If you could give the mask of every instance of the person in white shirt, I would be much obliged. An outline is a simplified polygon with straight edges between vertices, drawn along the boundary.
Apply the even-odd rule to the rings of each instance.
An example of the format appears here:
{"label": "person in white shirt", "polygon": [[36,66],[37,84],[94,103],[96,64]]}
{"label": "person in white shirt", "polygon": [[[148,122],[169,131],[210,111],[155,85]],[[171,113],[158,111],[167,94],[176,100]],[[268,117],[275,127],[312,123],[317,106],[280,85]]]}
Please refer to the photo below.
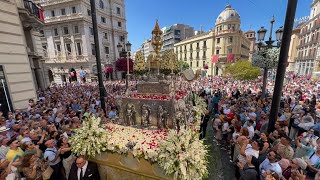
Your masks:
{"label": "person in white shirt", "polygon": [[249,143],[249,140],[245,140],[245,141],[241,147],[239,156],[238,157],[239,162],[243,163],[244,165],[246,162],[246,156],[251,156],[257,159],[255,160],[258,160],[259,156],[259,152],[262,148],[263,147],[263,143],[255,140],[251,140],[251,143]]}
{"label": "person in white shirt", "polygon": [[254,121],[250,119],[251,120],[247,121],[248,128],[247,126],[249,134],[249,138],[252,139],[254,135],[254,131],[255,131],[253,126],[254,122]]}
{"label": "person in white shirt", "polygon": [[267,155],[267,158],[261,163],[259,167],[260,175],[260,179],[263,180],[265,179],[268,171],[272,171],[278,174],[279,178],[280,179],[282,175],[282,170],[278,162],[280,159],[281,161],[281,156],[279,155],[274,151],[270,151]]}

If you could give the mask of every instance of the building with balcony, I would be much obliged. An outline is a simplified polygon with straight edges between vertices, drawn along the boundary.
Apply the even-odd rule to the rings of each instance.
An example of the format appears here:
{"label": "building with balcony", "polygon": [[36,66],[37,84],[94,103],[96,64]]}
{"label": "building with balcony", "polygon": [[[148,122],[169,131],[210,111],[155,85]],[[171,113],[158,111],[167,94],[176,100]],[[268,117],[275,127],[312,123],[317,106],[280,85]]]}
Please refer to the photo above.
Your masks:
{"label": "building with balcony", "polygon": [[[42,46],[46,54],[45,60],[46,68],[46,76],[49,82],[54,82],[60,84],[64,82],[75,81],[90,81],[96,79],[97,70],[96,69],[96,53],[94,41],[91,12],[90,1],[88,0],[40,0],[41,5],[44,9],[44,16],[45,24],[43,31]],[[102,67],[106,66],[114,68],[116,60],[119,56],[116,46],[120,43],[124,46],[126,42],[127,38],[125,8],[124,0],[96,0],[96,11],[97,17],[99,42]]]}
{"label": "building with balcony", "polygon": [[298,25],[298,26],[294,28],[292,32],[290,44],[289,48],[288,57],[288,62],[287,71],[293,72],[299,70],[295,68],[299,67],[294,64],[297,62],[295,62],[298,56],[297,49],[297,45],[298,47],[299,41],[300,27],[302,25]]}
{"label": "building with balcony", "polygon": [[296,45],[297,56],[295,59],[295,69],[297,74],[302,75],[314,75],[315,72],[320,70],[319,66],[319,62],[320,58],[319,59],[320,52],[319,45],[320,39],[319,35],[320,31],[320,1],[318,0],[313,0],[310,7],[311,7],[309,19],[308,21],[301,25],[299,35],[299,42],[297,46]]}
{"label": "building with balcony", "polygon": [[187,38],[194,36],[194,28],[190,26],[182,24],[173,24],[175,25],[163,27],[161,30],[163,31],[162,38],[163,45],[161,51],[162,52],[166,50],[173,49],[175,43],[177,43]]}
{"label": "building with balcony", "polygon": [[229,5],[227,5],[225,9],[221,12],[216,21],[214,30],[191,37],[184,40],[174,45],[175,51],[178,55],[178,59],[185,61],[195,70],[200,69],[204,70],[207,69],[207,75],[221,75],[223,72],[227,64],[234,62],[238,60],[250,60],[250,54],[254,53],[255,41],[255,33],[251,31],[246,32],[248,33],[243,33],[240,28],[240,16],[236,10]]}
{"label": "building with balcony", "polygon": [[0,111],[6,112],[10,110],[27,108],[28,103],[28,99],[37,99],[36,89],[41,88],[45,88],[47,83],[43,81],[43,58],[42,60],[43,53],[40,41],[40,36],[39,29],[43,26],[42,17],[42,12],[41,8],[31,1],[23,0],[2,0],[0,3]]}
{"label": "building with balcony", "polygon": [[190,68],[191,68],[195,71],[199,69],[206,71],[208,70],[207,74],[212,76],[213,72],[213,67],[211,61],[213,51],[214,47],[214,31],[209,31],[211,32],[205,32],[201,34],[196,35],[186,39],[174,45],[174,50],[178,57],[179,62],[180,61],[184,61],[188,63]]}

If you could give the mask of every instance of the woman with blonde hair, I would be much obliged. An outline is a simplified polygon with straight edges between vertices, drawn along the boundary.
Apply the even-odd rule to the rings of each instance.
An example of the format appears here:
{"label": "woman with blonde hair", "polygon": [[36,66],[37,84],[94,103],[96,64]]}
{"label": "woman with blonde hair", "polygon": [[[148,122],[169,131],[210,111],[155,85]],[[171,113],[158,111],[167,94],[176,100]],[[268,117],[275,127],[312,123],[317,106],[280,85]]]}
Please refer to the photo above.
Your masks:
{"label": "woman with blonde hair", "polygon": [[239,135],[234,142],[235,143],[234,146],[233,163],[234,162],[238,159],[238,156],[240,153],[241,146],[247,141],[245,140],[248,140],[249,133],[247,128],[243,127],[241,127],[241,129],[239,133]]}

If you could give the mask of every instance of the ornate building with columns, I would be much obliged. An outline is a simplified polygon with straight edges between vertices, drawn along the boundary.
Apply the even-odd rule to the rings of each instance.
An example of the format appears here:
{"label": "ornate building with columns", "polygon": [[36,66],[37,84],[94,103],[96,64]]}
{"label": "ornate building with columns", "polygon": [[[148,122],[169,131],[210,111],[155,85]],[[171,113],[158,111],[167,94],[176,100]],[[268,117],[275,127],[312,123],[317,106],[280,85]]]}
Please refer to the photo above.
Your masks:
{"label": "ornate building with columns", "polygon": [[[95,80],[97,72],[96,68],[95,49],[91,15],[90,0],[64,0],[60,1],[52,0],[40,0],[41,5],[44,9],[44,16],[45,24],[43,31],[42,46],[45,52],[46,76],[49,82],[54,82],[60,84],[64,82],[85,80],[90,81]],[[116,46],[119,42],[124,46],[127,40],[126,21],[125,7],[124,0],[96,0],[98,31],[101,60],[102,67],[112,67],[113,71],[115,70],[114,65],[116,60],[119,56]]]}
{"label": "ornate building with columns", "polygon": [[294,60],[295,62],[295,72],[299,75],[306,75],[304,76],[312,75],[316,72],[320,70],[320,51],[319,47],[320,37],[319,33],[320,33],[320,0],[313,0],[310,6],[310,13],[309,20],[300,26],[299,27],[300,31],[298,33],[298,41],[296,48],[296,56]]}
{"label": "ornate building with columns", "polygon": [[221,75],[226,67],[227,64],[240,60],[250,60],[255,47],[255,33],[251,31],[245,33],[241,31],[240,26],[240,16],[238,12],[229,5],[227,5],[223,11],[219,14],[216,20],[214,30],[196,35],[179,42],[174,45],[179,60],[182,60],[187,62],[194,71],[200,69],[206,72],[207,75]]}

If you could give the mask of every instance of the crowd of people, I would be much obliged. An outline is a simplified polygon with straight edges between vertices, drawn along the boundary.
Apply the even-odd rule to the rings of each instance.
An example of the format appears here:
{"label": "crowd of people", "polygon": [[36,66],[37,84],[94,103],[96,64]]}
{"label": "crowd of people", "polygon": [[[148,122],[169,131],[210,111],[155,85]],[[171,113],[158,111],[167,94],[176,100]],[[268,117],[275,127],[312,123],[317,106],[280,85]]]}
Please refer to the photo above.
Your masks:
{"label": "crowd of people", "polygon": [[219,146],[229,154],[230,162],[234,163],[236,171],[234,179],[249,180],[265,179],[288,180],[320,179],[320,150],[319,127],[320,123],[319,118],[320,107],[317,100],[320,96],[320,92],[315,81],[311,79],[296,77],[288,80],[283,90],[278,117],[272,132],[268,131],[269,116],[272,99],[272,82],[269,83],[268,88],[269,92],[264,98],[261,93],[261,84],[257,81],[245,82],[215,77],[210,80],[206,80],[198,82],[197,88],[200,88],[202,96],[207,100],[209,110],[213,116],[212,123],[212,127],[214,131],[215,144]]}
{"label": "crowd of people", "polygon": [[[255,81],[241,81],[215,76],[217,77],[203,78],[190,82],[179,78],[176,83],[176,89],[188,91],[201,96],[205,99],[208,105],[208,114],[203,120],[201,127],[201,138],[205,137],[207,126],[211,122],[215,137],[214,144],[229,152],[230,160],[236,167],[235,179],[249,180],[262,179],[287,179],[298,180],[319,178],[320,162],[320,141],[319,137],[320,127],[319,117],[320,107],[317,101],[320,97],[320,92],[316,82],[310,79],[297,77],[289,79],[284,88],[277,121],[274,125],[274,132],[268,132],[268,120],[272,99],[272,80],[267,87],[267,95],[263,98],[261,94],[261,84],[259,79]],[[90,162],[83,156],[76,157],[71,152],[71,148],[68,139],[73,135],[73,130],[79,127],[84,119],[92,115],[101,117],[103,122],[117,118],[119,112],[117,100],[126,93],[125,81],[105,81],[106,111],[100,108],[99,89],[96,83],[76,83],[60,85],[54,85],[43,91],[38,91],[38,101],[30,99],[28,108],[24,110],[17,109],[6,114],[0,113],[0,161],[1,179],[12,176],[30,179],[80,179],[85,176],[89,176],[94,179],[100,179],[96,164]],[[136,91],[136,81],[130,81],[130,91]],[[89,175],[87,169],[91,169]]]}

